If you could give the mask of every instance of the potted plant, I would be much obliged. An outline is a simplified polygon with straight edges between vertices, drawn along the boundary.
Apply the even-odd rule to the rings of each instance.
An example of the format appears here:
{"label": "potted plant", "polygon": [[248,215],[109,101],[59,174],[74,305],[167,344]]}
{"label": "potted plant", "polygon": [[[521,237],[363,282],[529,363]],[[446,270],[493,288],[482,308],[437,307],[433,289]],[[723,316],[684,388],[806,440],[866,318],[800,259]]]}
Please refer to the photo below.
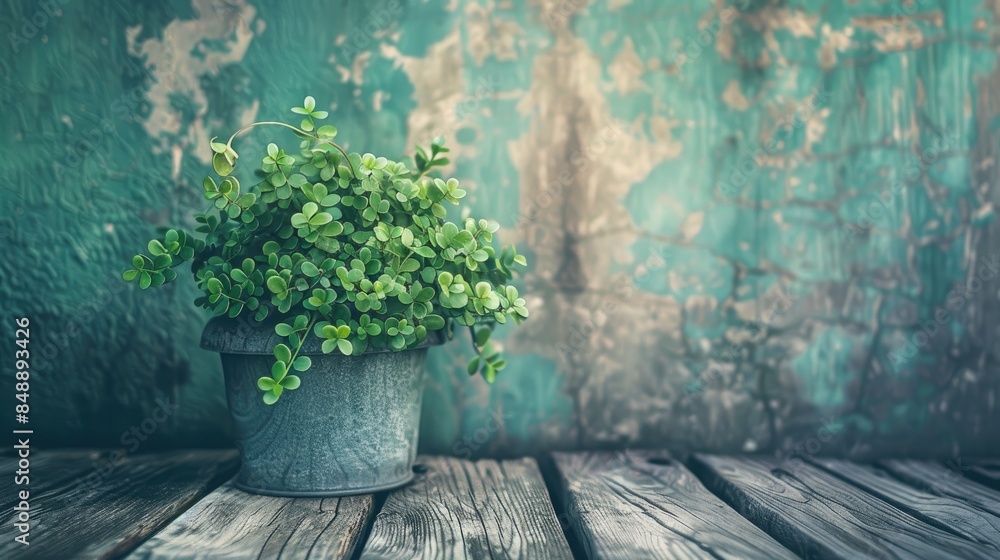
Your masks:
{"label": "potted plant", "polygon": [[[309,97],[292,111],[302,116],[298,127],[284,122],[255,122],[236,131],[226,142],[210,141],[215,174],[204,179],[204,194],[213,208],[196,216],[198,237],[172,228],[148,243],[148,254],[137,254],[123,277],[145,289],[173,281],[178,266],[189,261],[197,285],[204,293],[194,302],[216,314],[204,329],[202,347],[221,353],[228,401],[243,465],[235,483],[249,492],[288,496],[333,496],[366,493],[401,486],[412,478],[420,411],[424,360],[428,346],[453,337],[459,326],[469,327],[477,354],[468,365],[469,374],[481,373],[489,383],[506,364],[488,338],[495,324],[523,320],[529,313],[516,288],[508,284],[517,268],[527,264],[512,246],[496,251],[491,244],[498,223],[468,218],[456,223],[447,220],[446,204],[456,204],[466,194],[455,179],[430,178],[435,168],[447,164],[443,142],[436,139],[427,151],[418,147],[411,165],[367,154],[348,153],[335,142],[336,128],[316,123],[329,116]],[[252,187],[246,189],[233,173],[239,157],[232,144],[242,132],[265,125],[289,128],[302,140],[294,154],[269,143]]]}

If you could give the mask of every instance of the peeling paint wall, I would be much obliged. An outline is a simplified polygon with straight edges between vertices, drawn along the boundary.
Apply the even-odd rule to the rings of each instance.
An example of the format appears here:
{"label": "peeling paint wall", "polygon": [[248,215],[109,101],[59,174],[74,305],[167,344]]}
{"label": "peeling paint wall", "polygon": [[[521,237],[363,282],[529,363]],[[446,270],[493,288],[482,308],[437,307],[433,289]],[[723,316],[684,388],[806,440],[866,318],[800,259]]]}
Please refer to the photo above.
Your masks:
{"label": "peeling paint wall", "polygon": [[[189,0],[158,3],[109,2],[100,8],[59,0],[52,3],[6,2],[0,22],[7,41],[0,62],[3,143],[0,238],[10,257],[0,261],[0,293],[9,315],[29,315],[38,358],[32,381],[33,421],[40,440],[56,445],[113,444],[165,399],[180,405],[146,445],[223,444],[228,431],[218,358],[196,347],[206,317],[190,305],[195,290],[186,282],[144,294],[116,280],[127,258],[160,225],[192,226],[211,139],[251,120],[280,118],[307,93],[318,97],[351,149],[398,154],[443,133],[454,147],[451,172],[468,186],[473,214],[495,217],[532,264],[522,282],[534,314],[522,328],[500,330],[510,364],[493,388],[463,374],[467,348],[460,343],[432,351],[421,434],[424,451],[469,455],[526,453],[553,448],[653,446],[722,451],[782,451],[834,432],[813,452],[870,455],[973,455],[994,452],[1000,444],[999,377],[995,341],[1000,310],[1000,239],[995,218],[998,73],[995,46],[1000,5],[994,1],[618,0],[456,0],[280,3],[276,0]],[[259,131],[258,141],[289,140],[278,132]]]}

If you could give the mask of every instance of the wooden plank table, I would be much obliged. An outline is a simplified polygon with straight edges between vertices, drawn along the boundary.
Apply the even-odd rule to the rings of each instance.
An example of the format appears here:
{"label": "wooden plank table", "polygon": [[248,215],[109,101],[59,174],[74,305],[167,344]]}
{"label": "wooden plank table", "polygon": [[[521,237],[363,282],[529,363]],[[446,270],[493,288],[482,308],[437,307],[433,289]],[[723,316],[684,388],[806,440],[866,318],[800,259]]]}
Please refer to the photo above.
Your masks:
{"label": "wooden plank table", "polygon": [[[109,461],[110,453],[95,450],[35,451],[31,457],[31,545],[16,544],[13,477],[6,476],[4,525],[0,529],[0,558],[127,558],[136,559],[297,558],[372,559],[431,558],[600,558],[604,559],[687,558],[1000,558],[1000,491],[991,487],[995,461],[951,462],[896,460],[865,464],[835,459],[783,462],[760,456],[724,457],[698,454],[683,461],[663,450],[560,453],[536,458],[470,461],[449,457],[419,457],[414,482],[392,492],[339,498],[279,498],[246,494],[230,483],[239,461],[233,450],[187,450],[127,456]],[[11,473],[16,463],[9,455],[0,458],[0,467]]]}
{"label": "wooden plank table", "polygon": [[[220,451],[186,451],[117,457],[109,454],[96,454],[100,461],[94,462],[92,453],[66,452],[36,452],[32,459],[30,494],[31,529],[27,546],[16,542],[15,512],[6,508],[0,528],[0,558],[113,558],[121,556],[151,536],[213,489],[233,475],[238,465],[238,457],[234,450]],[[15,489],[7,485],[5,501],[15,496]]]}
{"label": "wooden plank table", "polygon": [[983,558],[995,558],[995,551],[942,528],[926,523],[853,485],[817,467],[800,461],[780,463],[772,459],[696,456],[696,469],[711,488],[742,514],[800,556],[812,558]]}
{"label": "wooden plank table", "polygon": [[646,452],[556,454],[555,460],[560,476],[560,492],[567,517],[582,542],[588,558],[700,558],[771,559],[796,558],[792,553],[725,504],[705,488],[695,476],[681,464],[669,458],[668,453]]}
{"label": "wooden plank table", "polygon": [[410,486],[389,494],[375,522],[360,558],[367,559],[414,558],[448,559],[453,558],[549,558],[554,560],[573,557],[557,520],[542,477],[533,459],[506,461],[481,460],[475,463],[452,458],[421,457],[417,467],[417,480]]}

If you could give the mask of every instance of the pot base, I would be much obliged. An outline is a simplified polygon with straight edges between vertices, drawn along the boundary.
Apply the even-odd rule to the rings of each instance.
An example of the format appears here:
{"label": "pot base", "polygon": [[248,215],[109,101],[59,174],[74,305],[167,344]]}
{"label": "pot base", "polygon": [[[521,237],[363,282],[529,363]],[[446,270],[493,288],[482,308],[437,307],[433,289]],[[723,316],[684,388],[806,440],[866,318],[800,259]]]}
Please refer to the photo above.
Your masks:
{"label": "pot base", "polygon": [[371,494],[395,489],[406,485],[413,481],[414,477],[413,472],[410,475],[397,481],[381,485],[342,490],[316,491],[286,491],[256,488],[242,484],[238,480],[234,481],[234,485],[239,489],[249,493],[268,496],[279,497],[344,497],[349,496]]}

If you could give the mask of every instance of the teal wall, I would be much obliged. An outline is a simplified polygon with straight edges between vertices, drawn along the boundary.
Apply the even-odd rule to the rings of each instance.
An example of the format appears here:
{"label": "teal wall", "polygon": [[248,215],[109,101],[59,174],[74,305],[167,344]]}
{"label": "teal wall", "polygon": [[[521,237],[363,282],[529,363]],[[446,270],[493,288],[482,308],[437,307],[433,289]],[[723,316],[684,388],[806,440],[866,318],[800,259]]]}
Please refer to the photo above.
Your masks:
{"label": "teal wall", "polygon": [[[1000,444],[996,334],[1000,318],[997,222],[997,3],[990,1],[647,0],[286,2],[275,0],[183,0],[155,2],[3,2],[2,7],[0,163],[2,336],[13,339],[13,316],[30,316],[32,344],[31,424],[46,445],[118,445],[121,435],[151,416],[164,400],[178,406],[144,446],[226,444],[228,430],[218,357],[197,347],[206,316],[190,304],[196,292],[187,278],[167,288],[143,293],[119,280],[128,259],[159,226],[193,227],[211,139],[254,119],[279,119],[308,93],[328,109],[349,149],[399,155],[441,133],[454,145],[451,173],[469,186],[472,213],[499,219],[503,236],[528,255],[531,269],[521,282],[533,315],[522,328],[500,331],[511,364],[492,388],[462,372],[469,346],[458,343],[432,351],[421,434],[423,450],[464,455],[531,453],[540,449],[654,445],[718,451],[778,451],[808,447],[808,453],[974,455],[995,452]],[[260,142],[290,140],[279,132],[259,131],[248,137]]]}

